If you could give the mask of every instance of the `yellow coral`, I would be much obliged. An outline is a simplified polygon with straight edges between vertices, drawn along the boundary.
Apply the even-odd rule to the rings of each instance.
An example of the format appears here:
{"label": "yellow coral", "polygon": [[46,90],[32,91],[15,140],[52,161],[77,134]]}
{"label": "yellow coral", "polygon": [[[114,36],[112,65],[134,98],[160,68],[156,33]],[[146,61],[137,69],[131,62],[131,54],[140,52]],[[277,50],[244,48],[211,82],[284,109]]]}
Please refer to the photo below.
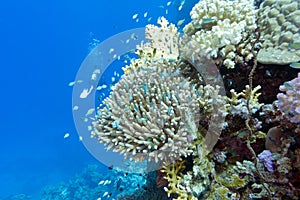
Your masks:
{"label": "yellow coral", "polygon": [[227,177],[226,180],[223,178],[219,178],[221,177],[217,176],[217,181],[221,183],[224,186],[231,188],[238,189],[244,187],[246,185],[246,181],[244,179],[238,178],[240,177],[236,174],[232,174],[231,177]]}
{"label": "yellow coral", "polygon": [[[242,92],[238,93],[235,92],[234,89],[230,90],[231,94],[231,99],[228,100],[233,104],[237,104],[240,97],[243,98],[248,99],[250,93],[250,104],[257,104],[258,102],[258,97],[262,94],[257,91],[261,89],[261,86],[259,85],[254,88],[253,87],[252,91],[249,85],[246,85],[246,87]],[[261,106],[264,104],[258,104]]]}
{"label": "yellow coral", "polygon": [[194,200],[198,199],[196,198],[190,194],[188,194],[184,187],[180,185],[180,181],[182,178],[180,174],[181,171],[185,169],[184,162],[185,161],[178,161],[178,162],[170,164],[164,164],[163,170],[160,170],[166,174],[166,176],[164,177],[168,182],[168,187],[165,187],[164,189],[167,193],[169,198],[171,194],[177,194],[178,196],[179,197],[173,199],[176,200]]}

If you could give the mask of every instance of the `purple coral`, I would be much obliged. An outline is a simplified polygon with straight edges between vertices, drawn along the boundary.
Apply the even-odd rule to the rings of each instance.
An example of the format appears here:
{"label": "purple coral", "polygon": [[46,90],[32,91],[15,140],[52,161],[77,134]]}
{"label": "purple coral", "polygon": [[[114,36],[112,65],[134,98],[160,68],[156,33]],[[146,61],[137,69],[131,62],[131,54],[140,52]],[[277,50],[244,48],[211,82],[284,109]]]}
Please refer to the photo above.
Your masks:
{"label": "purple coral", "polygon": [[280,91],[284,92],[286,93],[280,93],[277,95],[278,101],[278,106],[282,113],[286,114],[286,115],[291,122],[294,123],[300,124],[300,73],[298,73],[298,77],[290,81],[286,82],[282,85],[279,87]]}
{"label": "purple coral", "polygon": [[264,150],[263,152],[258,155],[259,160],[263,161],[264,165],[267,169],[270,172],[274,172],[273,164],[272,160],[273,162],[272,152],[269,150]]}

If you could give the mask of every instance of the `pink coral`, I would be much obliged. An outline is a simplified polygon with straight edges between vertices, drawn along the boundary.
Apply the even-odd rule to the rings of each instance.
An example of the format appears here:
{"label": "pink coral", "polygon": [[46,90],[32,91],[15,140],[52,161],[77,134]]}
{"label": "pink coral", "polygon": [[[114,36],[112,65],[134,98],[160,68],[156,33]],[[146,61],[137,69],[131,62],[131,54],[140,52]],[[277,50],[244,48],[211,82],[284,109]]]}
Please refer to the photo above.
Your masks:
{"label": "pink coral", "polygon": [[300,73],[298,73],[298,77],[290,81],[286,82],[278,88],[283,92],[285,93],[280,93],[277,95],[278,101],[278,106],[282,113],[283,112],[292,123],[300,124]]}

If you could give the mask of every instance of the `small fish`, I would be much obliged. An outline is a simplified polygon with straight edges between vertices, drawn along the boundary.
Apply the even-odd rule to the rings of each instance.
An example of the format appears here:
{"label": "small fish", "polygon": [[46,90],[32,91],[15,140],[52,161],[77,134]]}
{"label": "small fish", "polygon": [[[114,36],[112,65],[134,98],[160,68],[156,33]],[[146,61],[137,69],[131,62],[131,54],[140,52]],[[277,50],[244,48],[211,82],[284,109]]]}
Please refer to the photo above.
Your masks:
{"label": "small fish", "polygon": [[112,48],[110,48],[109,53],[110,54],[115,50]]}
{"label": "small fish", "polygon": [[73,82],[69,82],[68,86],[72,87],[73,86],[75,85],[75,81],[71,81]]}
{"label": "small fish", "polygon": [[92,92],[93,88],[93,86],[92,86],[88,89],[84,89],[80,95],[80,98],[85,98]]}
{"label": "small fish", "polygon": [[88,118],[79,118],[84,122],[88,122]]}
{"label": "small fish", "polygon": [[167,6],[170,6],[172,2],[170,0],[168,3],[167,1]]}
{"label": "small fish", "polygon": [[215,21],[217,19],[211,18],[203,18],[202,20],[204,24],[210,23]]}
{"label": "small fish", "polygon": [[288,45],[288,48],[291,49],[299,50],[300,48],[300,43],[292,43]]}
{"label": "small fish", "polygon": [[100,72],[100,69],[95,69],[93,73],[96,74],[100,74],[101,70]]}
{"label": "small fish", "polygon": [[97,78],[97,74],[93,73],[91,77],[91,80],[96,80]]}
{"label": "small fish", "polygon": [[289,66],[292,68],[296,69],[300,69],[300,62],[293,62],[295,63],[291,63]]}
{"label": "small fish", "polygon": [[74,106],[73,109],[75,111],[79,109],[79,106]]}
{"label": "small fish", "polygon": [[110,184],[111,181],[109,180],[105,180],[103,184],[104,185]]}
{"label": "small fish", "polygon": [[180,5],[178,8],[178,11],[181,11],[183,6],[184,5]]}
{"label": "small fish", "polygon": [[69,137],[71,135],[69,133],[65,133],[64,138],[65,139]]}
{"label": "small fish", "polygon": [[[138,36],[133,33],[131,36],[131,39],[136,40],[138,39]],[[135,49],[134,51],[132,48],[131,52],[133,50],[132,54],[133,52],[134,54]]]}
{"label": "small fish", "polygon": [[272,76],[269,70],[266,70],[266,75],[268,75],[269,77],[273,77]]}
{"label": "small fish", "polygon": [[69,82],[68,86],[72,87],[73,86],[77,83],[82,83],[84,81],[80,80],[75,81]]}
{"label": "small fish", "polygon": [[152,17],[149,17],[147,21],[150,22],[152,19]]}
{"label": "small fish", "polygon": [[138,16],[138,14],[134,14],[132,17],[132,19],[136,19]]}
{"label": "small fish", "polygon": [[102,185],[104,182],[104,180],[101,180],[98,184],[98,185]]}
{"label": "small fish", "polygon": [[181,19],[183,20],[179,20],[177,23],[177,26],[180,26],[184,23],[185,19]]}
{"label": "small fish", "polygon": [[181,11],[183,7],[184,3],[185,5],[185,0],[184,0],[182,1],[181,2],[181,3],[179,7],[178,6],[178,11]]}
{"label": "small fish", "polygon": [[105,192],[103,195],[103,197],[107,196],[108,194],[108,192]]}
{"label": "small fish", "polygon": [[282,83],[284,84],[284,86],[290,89],[294,89],[294,88],[290,83],[286,82]]}
{"label": "small fish", "polygon": [[79,136],[79,141],[82,141],[83,139],[83,137],[81,136]]}
{"label": "small fish", "polygon": [[119,190],[122,182],[122,180],[123,179],[119,178],[116,184],[116,189]]}
{"label": "small fish", "polygon": [[164,6],[162,5],[160,5],[159,8],[164,9]]}
{"label": "small fish", "polygon": [[148,15],[148,13],[146,11],[143,16],[144,16],[145,19]]}

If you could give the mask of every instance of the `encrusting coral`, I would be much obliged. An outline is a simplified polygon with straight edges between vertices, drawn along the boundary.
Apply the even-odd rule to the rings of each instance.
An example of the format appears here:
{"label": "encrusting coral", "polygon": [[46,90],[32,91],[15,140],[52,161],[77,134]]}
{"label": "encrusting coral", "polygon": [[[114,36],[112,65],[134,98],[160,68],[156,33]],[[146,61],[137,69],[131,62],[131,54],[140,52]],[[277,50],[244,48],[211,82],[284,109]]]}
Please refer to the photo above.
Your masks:
{"label": "encrusting coral", "polygon": [[266,64],[274,64],[283,65],[299,61],[300,59],[300,48],[293,48],[293,44],[300,44],[300,35],[299,31],[300,25],[300,0],[264,0],[260,6],[258,17],[258,23],[260,27],[261,32],[261,36],[264,41],[262,47],[258,53],[257,58],[258,62]]}

